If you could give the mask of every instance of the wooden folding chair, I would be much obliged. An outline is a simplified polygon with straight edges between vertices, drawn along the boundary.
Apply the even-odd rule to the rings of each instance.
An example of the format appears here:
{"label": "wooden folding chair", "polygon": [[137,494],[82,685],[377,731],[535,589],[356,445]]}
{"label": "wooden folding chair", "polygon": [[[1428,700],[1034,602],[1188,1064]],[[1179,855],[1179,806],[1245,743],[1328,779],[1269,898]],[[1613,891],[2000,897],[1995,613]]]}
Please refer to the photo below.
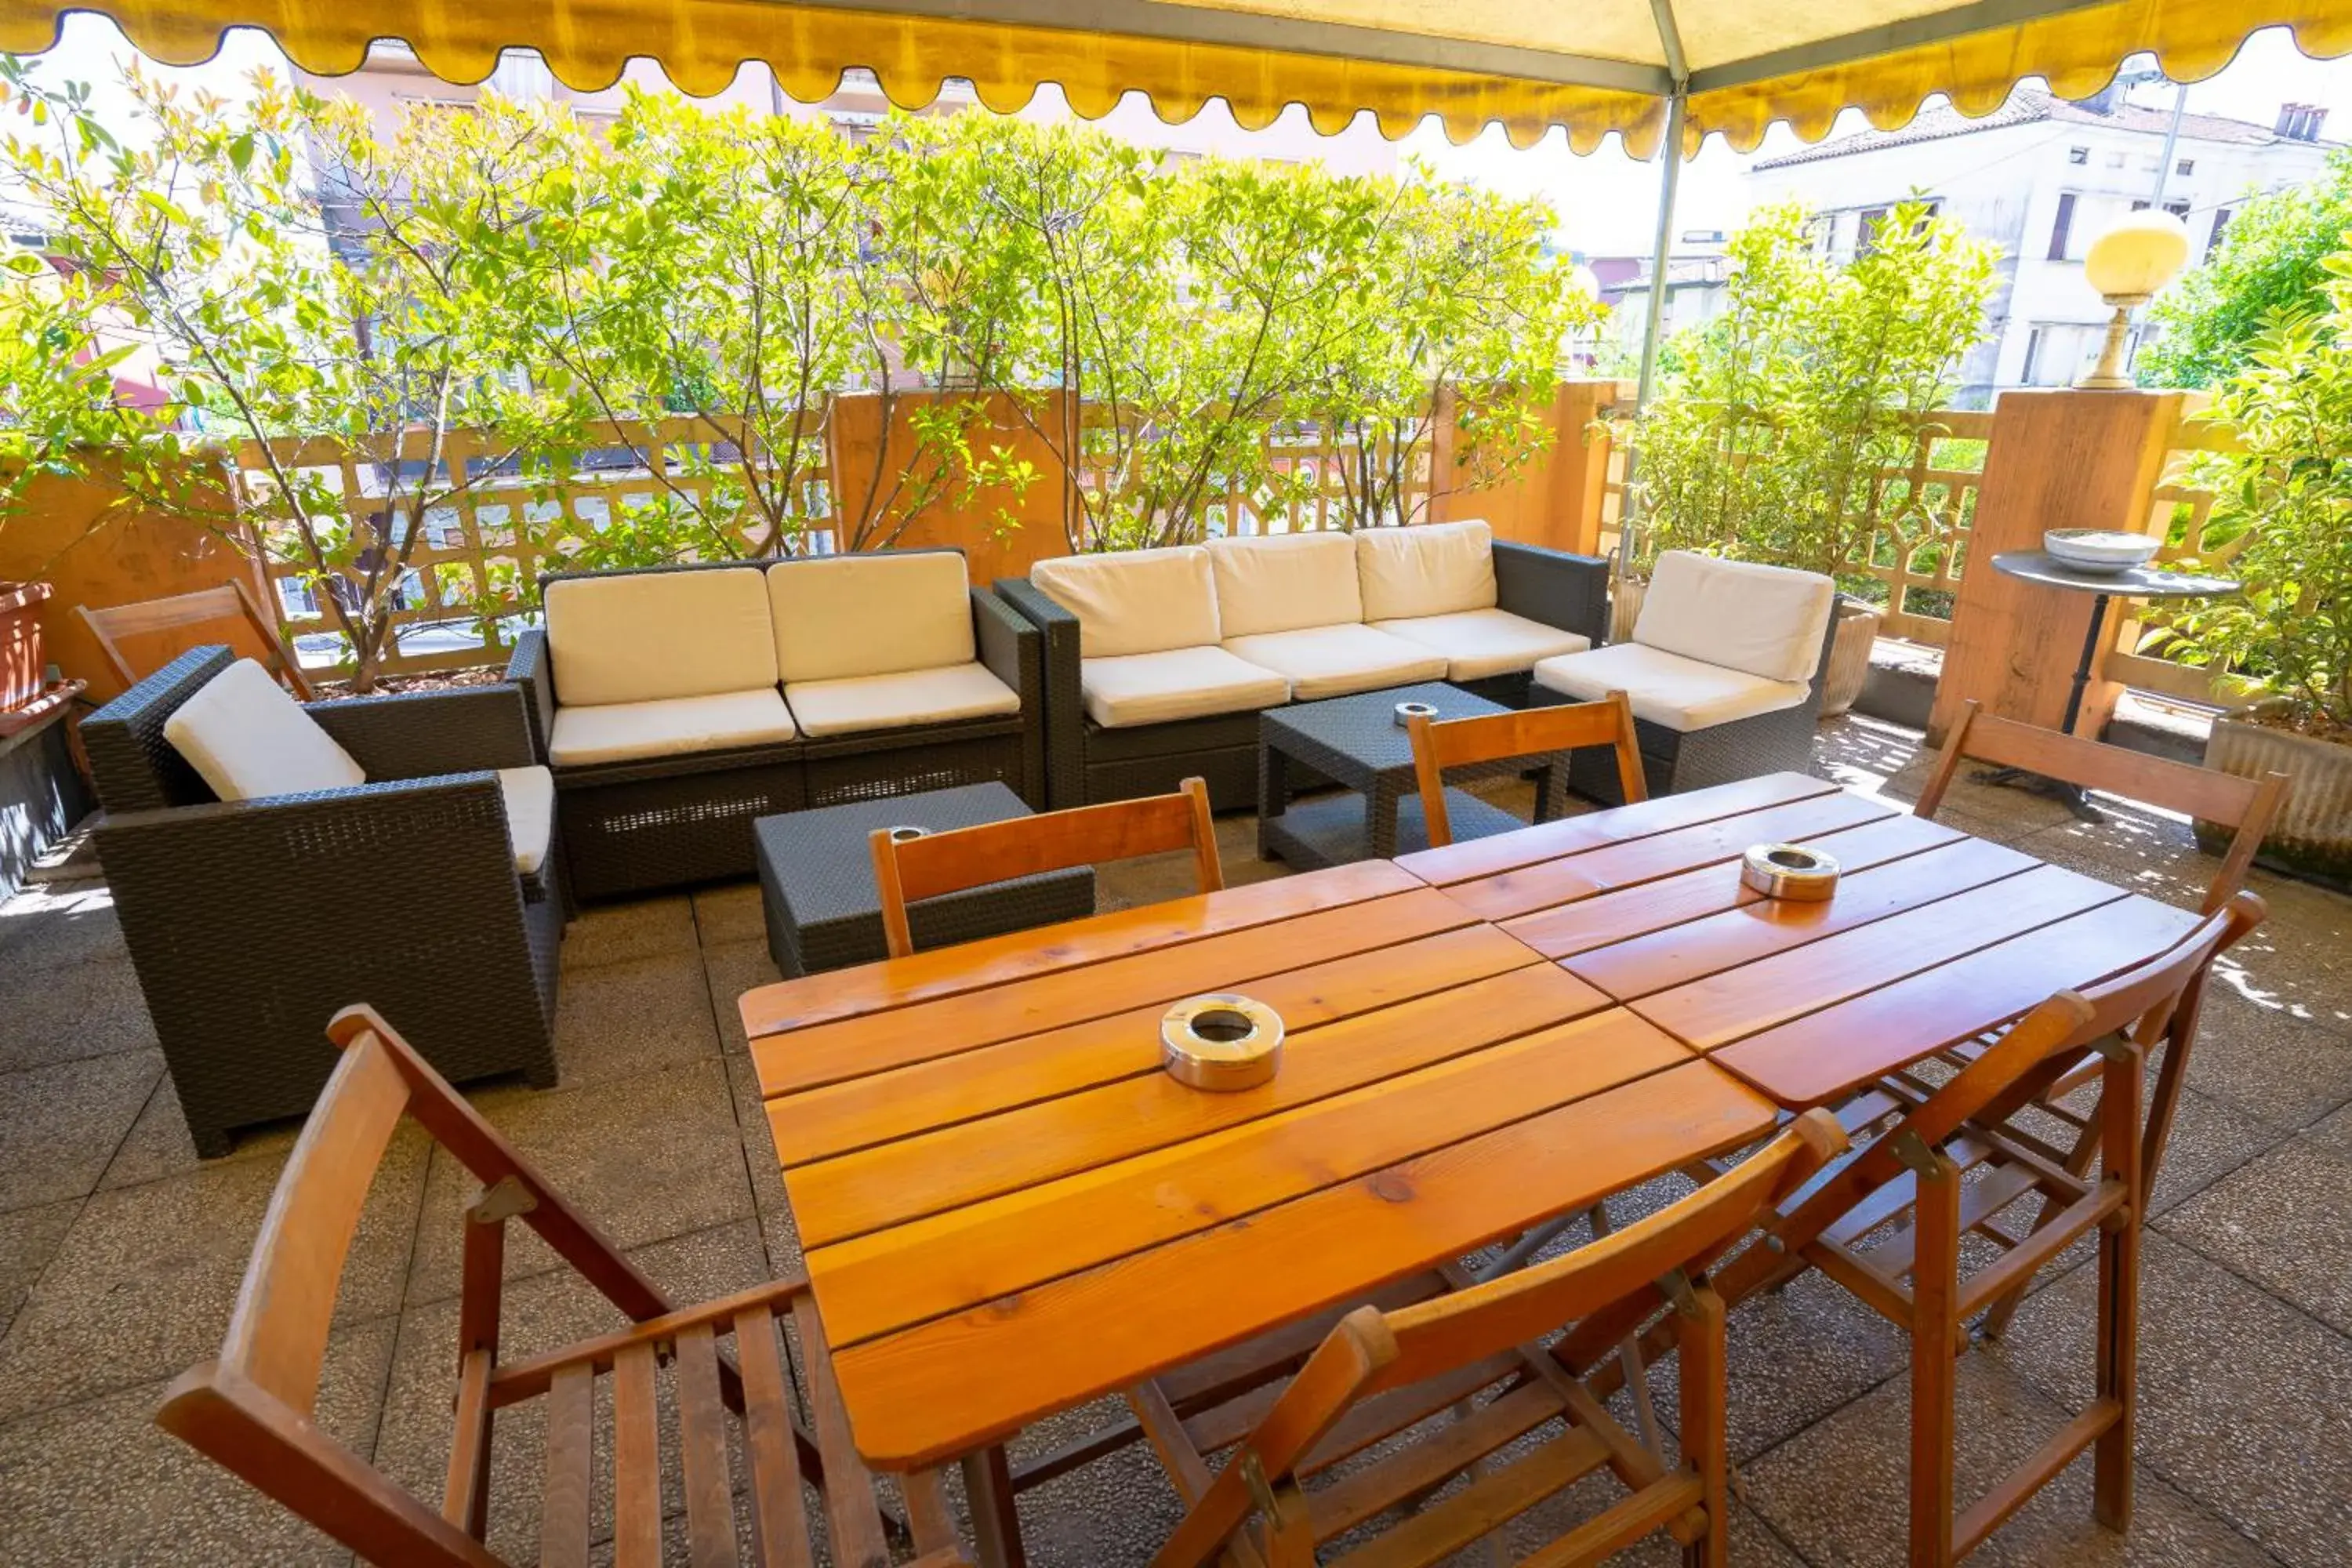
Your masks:
{"label": "wooden folding chair", "polygon": [[[727,1429],[738,1427],[758,1568],[804,1568],[814,1561],[803,1480],[822,1485],[833,1563],[887,1568],[891,1530],[854,1447],[805,1277],[779,1280],[697,1307],[679,1309],[559,1195],[380,1016],[357,1006],[337,1016],[328,1031],[344,1053],[295,1147],[267,1212],[220,1355],[176,1380],[157,1415],[161,1425],[371,1563],[444,1568],[499,1568],[486,1541],[495,1414],[529,1398],[546,1402],[541,1563],[578,1565],[590,1560],[593,1454],[612,1456],[614,1568],[658,1568],[663,1552],[662,1447],[674,1440],[683,1480],[688,1541],[697,1568],[736,1563],[738,1538]],[[437,1510],[322,1433],[312,1419],[341,1273],[375,1171],[405,1112],[485,1184],[466,1216],[457,1332],[455,1437]],[[525,1359],[499,1361],[499,1307],[506,1222],[520,1217],[635,1325]],[[904,1477],[908,1520],[920,1568],[965,1563],[936,1473]],[[814,1443],[795,1424],[788,1355],[779,1345],[777,1319],[789,1316],[798,1331],[799,1379],[817,1427]],[[655,1381],[659,1363],[674,1367],[675,1436],[664,1433]],[[613,1427],[599,1439],[594,1432],[597,1379],[608,1379]]]}
{"label": "wooden folding chair", "polygon": [[1442,721],[1418,713],[1408,721],[1419,795],[1430,847],[1454,843],[1454,830],[1444,778],[1446,768],[1539,756],[1587,747],[1612,747],[1625,804],[1647,800],[1646,786],[1633,713],[1627,694],[1620,689],[1592,702],[1543,707]]}
{"label": "wooden folding chair", "polygon": [[1223,882],[1205,782],[1195,776],[1170,795],[1086,806],[901,838],[887,829],[876,829],[869,838],[888,953],[902,958],[915,951],[907,911],[908,903],[981,885],[1108,861],[1181,849],[1193,852],[1199,891],[1220,890]]}
{"label": "wooden folding chair", "polygon": [[[1915,807],[1915,815],[1932,818],[1963,758],[2016,768],[2180,814],[2231,830],[2231,841],[2201,902],[2200,913],[2213,915],[2242,889],[2247,870],[2287,795],[2291,780],[2275,771],[2256,781],[2236,777],[1983,713],[1971,699],[1951,730],[1937,766]],[[2198,972],[2168,1028],[2149,1093],[2141,1164],[2152,1185],[2163,1156],[2200,1016],[2205,972]],[[2061,1150],[2017,1124],[2006,1130],[2079,1177],[2086,1173],[2099,1151],[2096,1110],[2078,1111],[2067,1103],[2076,1091],[2100,1079],[2096,1053],[2087,1053],[2036,1098],[2033,1111],[2074,1129],[2070,1144]],[[2022,1296],[2019,1291],[1998,1302],[1983,1325],[1989,1338],[2003,1332]],[[1960,1043],[1946,1055],[1953,1066],[1963,1066],[1990,1048],[1990,1038]]]}
{"label": "wooden folding chair", "polygon": [[78,605],[75,613],[83,620],[117,677],[127,689],[142,678],[125,657],[117,639],[186,626],[241,619],[257,635],[274,667],[299,701],[314,700],[316,694],[292,650],[241,579],[232,578],[221,586],[158,599],[94,609]]}
{"label": "wooden folding chair", "polygon": [[[1255,1357],[1229,1353],[1130,1390],[1129,1402],[1190,1510],[1153,1560],[1153,1568],[1196,1568],[1221,1556],[1253,1567],[1307,1568],[1321,1544],[1435,1492],[1466,1471],[1471,1479],[1349,1552],[1344,1562],[1395,1568],[1442,1562],[1605,1465],[1630,1494],[1525,1560],[1549,1568],[1598,1562],[1641,1537],[1666,1528],[1708,1565],[1727,1562],[1724,1307],[1702,1270],[1846,1145],[1832,1117],[1813,1111],[1718,1181],[1576,1252],[1479,1285],[1452,1267],[1422,1286],[1391,1289],[1408,1304],[1360,1306],[1334,1323],[1286,1382],[1252,1382],[1241,1369]],[[1680,1461],[1670,1468],[1609,1415],[1579,1375],[1664,1307],[1662,1330],[1680,1350]],[[1498,1462],[1497,1452],[1558,1422],[1558,1429],[1534,1449]],[[1276,1357],[1297,1351],[1297,1334],[1286,1331],[1261,1342]],[[1346,1467],[1341,1464],[1409,1432],[1413,1439]],[[1537,1342],[1570,1322],[1577,1325],[1554,1351]],[[1311,1492],[1303,1484],[1335,1471]]]}
{"label": "wooden folding chair", "polygon": [[[1874,1093],[1895,1117],[1891,1127],[1766,1225],[1770,1245],[1749,1247],[1716,1277],[1728,1304],[1816,1267],[1911,1335],[1910,1563],[1946,1565],[1965,1556],[2086,1448],[2095,1449],[2095,1517],[2115,1530],[2127,1528],[2131,1506],[2139,1235],[2146,1191],[2140,1111],[2147,1053],[2167,1036],[2212,959],[2261,921],[2261,900],[2243,892],[2164,954],[2084,992],[2061,992],[2035,1008],[1939,1089],[1903,1074]],[[2095,1231],[2099,1237],[2095,1386],[2091,1405],[2020,1467],[1955,1518],[1953,1487],[1954,1359],[1966,1344],[1966,1322],[1996,1301],[2022,1290],[2036,1272],[2079,1237]],[[2096,1180],[2069,1170],[2006,1130],[2007,1119],[2071,1068],[2086,1048],[2098,1051],[2103,1082],[2097,1131],[2102,1169]],[[2048,1202],[2040,1222],[2021,1240],[1993,1225],[2011,1205],[2037,1194]],[[1961,1241],[1972,1231],[1995,1244],[1999,1258],[1963,1278]]]}
{"label": "wooden folding chair", "polygon": [[1970,699],[1950,730],[1937,763],[1915,806],[1915,816],[1932,818],[1943,801],[1953,774],[1963,759],[1972,759],[2134,800],[2232,830],[2231,842],[2199,911],[2212,914],[2243,887],[2246,873],[2286,797],[2291,781],[2274,771],[2255,781],[2145,754],[1981,712],[1979,703]]}

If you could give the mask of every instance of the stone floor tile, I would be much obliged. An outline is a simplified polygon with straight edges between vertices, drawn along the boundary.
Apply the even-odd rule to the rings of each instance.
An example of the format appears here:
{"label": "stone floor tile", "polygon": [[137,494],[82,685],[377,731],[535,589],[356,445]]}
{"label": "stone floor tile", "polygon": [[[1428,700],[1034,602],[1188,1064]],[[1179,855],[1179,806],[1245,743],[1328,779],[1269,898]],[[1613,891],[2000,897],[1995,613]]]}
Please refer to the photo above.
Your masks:
{"label": "stone floor tile", "polygon": [[84,881],[64,885],[29,885],[0,902],[0,967],[39,970],[125,956],[111,893],[102,881]]}
{"label": "stone floor tile", "polygon": [[[1857,1565],[1902,1563],[1906,1557],[1910,1401],[1907,1372],[1789,1440],[1745,1469],[1748,1502],[1811,1563]],[[2052,1568],[2074,1564],[2178,1564],[2184,1568],[2252,1568],[2269,1562],[2264,1553],[2168,1486],[2144,1463],[2138,1469],[2133,1529],[2123,1537],[2100,1526],[2091,1516],[2091,1460],[2086,1455],[2042,1489],[1969,1558],[1970,1563]],[[2066,1420],[2066,1413],[2011,1369],[1979,1354],[1958,1362],[1955,1489],[1963,1507],[2029,1455]]]}
{"label": "stone floor tile", "polygon": [[690,948],[684,952],[612,963],[564,974],[559,996],[555,1030],[559,1080],[564,1089],[582,1088],[634,1077],[719,1054],[719,1036],[698,953]]}
{"label": "stone floor tile", "polygon": [[[431,1498],[438,1494],[451,1436],[457,1302],[445,1299],[403,1314],[375,1460],[395,1480]],[[532,1355],[625,1326],[627,1320],[575,1271],[561,1268],[509,1282],[502,1298],[501,1357]],[[741,1221],[626,1250],[628,1258],[679,1304],[696,1303],[755,1285],[769,1278],[756,1226]],[[534,1400],[502,1414],[493,1454],[491,1545],[512,1563],[536,1561],[544,1430],[541,1407]],[[611,1524],[610,1469],[599,1468],[593,1516],[596,1534],[609,1534]],[[669,1508],[682,1507],[674,1443],[664,1443],[665,1496]],[[609,1380],[599,1380],[600,1447],[610,1439]],[[668,1370],[660,1379],[665,1431],[675,1432]]]}
{"label": "stone floor tile", "polygon": [[2185,1087],[2180,1095],[2149,1206],[2150,1215],[2162,1215],[2201,1192],[2291,1135],[2287,1130],[2221,1100]]}
{"label": "stone floor tile", "polygon": [[160,1052],[140,1051],[73,1060],[0,1075],[0,1212],[84,1195],[93,1191],[165,1070]]}
{"label": "stone floor tile", "polygon": [[[530,1161],[546,1181],[619,1246],[632,1247],[753,1215],[754,1210],[725,1068],[716,1058],[629,1079],[554,1092],[509,1089],[474,1096],[476,1105]],[[412,1307],[456,1294],[464,1213],[480,1184],[444,1150],[435,1149],[406,1297]],[[556,1257],[524,1227],[515,1227],[506,1250],[507,1276],[511,1279],[556,1267]]]}
{"label": "stone floor tile", "polygon": [[108,944],[111,956],[51,962],[17,951],[0,952],[0,1072],[117,1053],[156,1049],[157,1040],[135,973],[117,941]]}
{"label": "stone floor tile", "polygon": [[2221,983],[2250,1000],[2282,1008],[2295,1017],[2341,1035],[2352,1036],[2352,985],[2347,985],[2345,955],[2352,951],[2352,898],[2256,868],[2248,878],[2248,888],[2266,900],[2268,919],[2219,961]]}
{"label": "stone floor tile", "polygon": [[[0,1420],[174,1374],[217,1351],[282,1161],[226,1162],[185,1175],[97,1194],[85,1204],[0,1344]],[[335,1316],[344,1323],[389,1315],[398,1310],[424,1182],[427,1140],[411,1126],[396,1133],[381,1166],[344,1267]]]}
{"label": "stone floor tile", "polygon": [[[2352,1341],[2159,1233],[2151,1232],[2144,1244],[2140,1321],[2138,1449],[2144,1476],[2149,1468],[2294,1568],[2336,1568],[2352,1534]],[[2029,1300],[1997,1354],[2073,1412],[2088,1401],[2091,1381],[2096,1270],[2083,1267]]]}
{"label": "stone floor tile", "polygon": [[676,894],[655,898],[590,905],[566,926],[562,951],[562,965],[567,980],[573,972],[608,963],[692,952],[697,945],[693,904],[688,894]]}
{"label": "stone floor tile", "polygon": [[[154,1416],[169,1381],[151,1382],[0,1426],[0,1558],[16,1564],[236,1564],[240,1568],[297,1568],[352,1563],[352,1553],[154,1424]],[[385,1318],[340,1328],[330,1338],[315,1415],[324,1431],[364,1458],[372,1451],[397,1321]]]}
{"label": "stone floor tile", "polygon": [[2352,1191],[2352,1163],[2334,1149],[2297,1137],[2247,1163],[2234,1173],[2164,1216],[2158,1224],[2166,1234],[2352,1336],[2352,1210],[2342,1199]]}
{"label": "stone floor tile", "polygon": [[65,1235],[83,1205],[79,1198],[0,1215],[0,1337],[4,1337],[10,1322],[55,1254]]}
{"label": "stone floor tile", "polygon": [[757,879],[747,879],[728,885],[697,889],[691,896],[693,917],[698,942],[705,951],[739,942],[764,942],[767,933],[761,889]]}
{"label": "stone floor tile", "polygon": [[709,1008],[715,1019],[722,1047],[732,1058],[748,1050],[739,1004],[744,993],[760,986],[777,984],[782,978],[762,939],[704,948],[703,965]]}
{"label": "stone floor tile", "polygon": [[2283,1128],[2298,1129],[2309,1125],[2352,1100],[2352,1042],[2314,1025],[2298,1021],[2282,1007],[2251,1001],[2221,984],[2209,984],[2186,1079],[2189,1087]]}
{"label": "stone floor tile", "polygon": [[215,1163],[203,1160],[196,1152],[168,1071],[157,1082],[148,1100],[107,1167],[100,1184],[101,1190],[135,1184],[200,1169],[211,1163],[285,1155],[299,1137],[302,1123],[297,1119],[238,1131],[230,1152]]}
{"label": "stone floor tile", "polygon": [[2105,819],[2095,824],[2068,819],[2032,834],[2019,847],[2044,861],[2069,868],[2159,901],[2192,910],[2200,908],[2221,865],[2221,858],[2202,852],[2186,818],[2101,795],[2094,802]]}

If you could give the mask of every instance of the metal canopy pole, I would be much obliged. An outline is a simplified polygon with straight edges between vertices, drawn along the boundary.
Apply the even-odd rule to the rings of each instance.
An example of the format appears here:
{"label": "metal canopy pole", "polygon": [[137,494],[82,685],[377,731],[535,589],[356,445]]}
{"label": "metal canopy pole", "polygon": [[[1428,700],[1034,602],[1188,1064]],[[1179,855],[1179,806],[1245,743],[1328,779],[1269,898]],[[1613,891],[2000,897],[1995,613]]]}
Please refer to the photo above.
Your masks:
{"label": "metal canopy pole", "polygon": [[[1669,296],[1668,282],[1685,120],[1689,72],[1671,0],[1651,0],[1664,56],[1674,82],[1663,146],[1663,163],[1653,258],[1653,272],[1636,394],[1636,414],[1645,408],[1654,392],[1657,362]],[[1621,500],[1619,537],[1613,577],[1622,582],[1630,572],[1640,513],[1633,482],[1636,454],[1629,449]]]}

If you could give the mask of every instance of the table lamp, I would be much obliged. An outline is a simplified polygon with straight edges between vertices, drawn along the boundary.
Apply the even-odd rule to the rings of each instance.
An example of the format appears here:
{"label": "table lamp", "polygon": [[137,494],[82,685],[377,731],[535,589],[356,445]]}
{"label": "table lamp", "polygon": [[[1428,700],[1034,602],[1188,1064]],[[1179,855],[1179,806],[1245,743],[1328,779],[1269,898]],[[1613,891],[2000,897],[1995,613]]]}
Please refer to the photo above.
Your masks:
{"label": "table lamp", "polygon": [[2092,244],[2084,262],[2085,281],[2114,309],[2098,363],[2093,373],[2076,383],[2080,389],[2129,389],[2135,385],[2123,363],[2130,310],[2146,303],[2179,273],[2189,257],[2189,242],[2185,225],[2170,213],[2150,208],[2136,212],[2105,232]]}

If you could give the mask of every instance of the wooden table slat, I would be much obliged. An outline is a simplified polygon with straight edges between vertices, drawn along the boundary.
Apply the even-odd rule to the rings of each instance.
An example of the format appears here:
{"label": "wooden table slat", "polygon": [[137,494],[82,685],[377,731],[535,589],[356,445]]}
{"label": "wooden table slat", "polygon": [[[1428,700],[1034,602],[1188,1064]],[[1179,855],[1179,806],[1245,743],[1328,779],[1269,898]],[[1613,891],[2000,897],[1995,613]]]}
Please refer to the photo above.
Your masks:
{"label": "wooden table slat", "polygon": [[[1148,1152],[1403,1073],[1593,1011],[1607,1004],[1596,990],[1553,966],[1538,964],[1301,1033],[1286,1040],[1282,1069],[1271,1083],[1237,1093],[1204,1093],[1156,1072],[794,1169],[789,1188],[803,1244],[813,1247]],[[769,1102],[772,1123],[794,1114],[790,1098]]]}
{"label": "wooden table slat", "polygon": [[835,1359],[861,1451],[884,1467],[902,1469],[941,1460],[1053,1413],[1244,1339],[1261,1329],[1370,1292],[1380,1285],[1683,1164],[1696,1147],[1733,1148],[1768,1131],[1776,1114],[1769,1102],[1707,1064],[1696,1061],[1250,1216],[957,1315],[847,1348]]}
{"label": "wooden table slat", "polygon": [[1810,839],[1895,815],[1891,805],[1863,796],[1841,793],[1821,795],[1597,847],[1444,889],[1447,895],[1483,919],[1503,921],[1597,893],[1656,880],[1713,863],[1735,860],[1755,844]]}
{"label": "wooden table slat", "polygon": [[1200,1231],[1693,1060],[1689,1048],[1622,1009],[1612,1009],[1436,1063],[1402,1079],[1373,1084],[1077,1175],[1035,1185],[823,1249],[820,1301],[837,1347],[1023,1291],[1045,1281]]}
{"label": "wooden table slat", "polygon": [[1235,988],[1261,976],[1474,923],[1475,918],[1433,889],[1416,888],[1390,896],[1313,911],[1284,922],[1276,932],[1252,929],[1229,931],[876,1013],[801,1027],[783,1037],[752,1037],[751,1049],[763,1095],[785,1094],[1125,1011],[1141,1003],[1165,1005],[1192,994]]}
{"label": "wooden table slat", "polygon": [[1831,1102],[1910,1062],[2011,1021],[2061,989],[2081,988],[2161,953],[2188,934],[2196,923],[2194,914],[2133,896],[2010,939],[1721,1047],[1709,1059],[1738,1074],[1784,1106],[1796,1110]]}
{"label": "wooden table slat", "polygon": [[[779,1158],[786,1169],[1160,1068],[1158,1027],[1166,1006],[1153,1005],[808,1090],[792,1096],[790,1114],[772,1119]],[[1294,1032],[1541,962],[1539,956],[1493,926],[1473,925],[1249,981],[1249,994],[1275,1009]]]}
{"label": "wooden table slat", "polygon": [[[1664,879],[1606,892],[1502,922],[1502,929],[1547,957],[1559,959],[1759,900],[1762,896],[1741,884],[1737,861],[1723,861]],[[1960,831],[1903,814],[1811,838],[1810,844],[1833,856],[1846,871],[1856,871],[1901,859],[1967,838]]]}
{"label": "wooden table slat", "polygon": [[1997,883],[1648,996],[1632,1004],[1635,1010],[1692,1046],[1707,1049],[1951,961],[1967,953],[2129,895],[2092,879],[2046,865]]}
{"label": "wooden table slat", "polygon": [[1023,931],[913,954],[906,959],[810,975],[746,992],[738,1006],[747,1034],[751,1038],[834,1019],[852,1018],[1023,978],[1283,921],[1306,913],[1408,890],[1423,883],[1386,862],[1365,862],[1107,913],[1055,928],[1053,941],[1041,942],[1035,931]]}
{"label": "wooden table slat", "polygon": [[1525,829],[1402,856],[1393,864],[1432,886],[1444,886],[1485,878],[1542,860],[1768,807],[1789,801],[1838,793],[1836,784],[1801,773],[1782,773],[1537,825]]}
{"label": "wooden table slat", "polygon": [[2042,863],[2018,851],[1983,840],[1962,839],[1948,846],[1877,868],[1844,874],[1832,898],[1822,901],[1760,900],[1570,958],[1563,966],[1621,1001],[1640,997],[1790,950],[2031,870]]}

